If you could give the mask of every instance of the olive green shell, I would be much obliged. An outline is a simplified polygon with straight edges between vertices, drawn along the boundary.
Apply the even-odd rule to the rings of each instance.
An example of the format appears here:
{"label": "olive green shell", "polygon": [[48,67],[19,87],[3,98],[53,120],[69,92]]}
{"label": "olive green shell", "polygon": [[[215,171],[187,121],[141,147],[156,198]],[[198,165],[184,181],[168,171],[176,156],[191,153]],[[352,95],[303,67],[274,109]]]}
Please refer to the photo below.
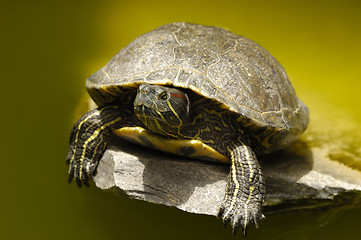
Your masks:
{"label": "olive green shell", "polygon": [[241,124],[250,128],[253,133],[269,131],[271,136],[278,132],[275,146],[269,147],[267,152],[282,148],[295,140],[306,128],[308,124],[308,109],[297,97],[284,69],[274,57],[257,43],[221,28],[185,23],[173,23],[160,27],[137,38],[115,55],[106,65],[87,80],[86,85],[89,93],[99,106],[114,101],[123,90],[131,87],[136,87],[143,83],[166,85],[189,89],[207,98],[213,99],[223,104],[224,107],[239,114]]}

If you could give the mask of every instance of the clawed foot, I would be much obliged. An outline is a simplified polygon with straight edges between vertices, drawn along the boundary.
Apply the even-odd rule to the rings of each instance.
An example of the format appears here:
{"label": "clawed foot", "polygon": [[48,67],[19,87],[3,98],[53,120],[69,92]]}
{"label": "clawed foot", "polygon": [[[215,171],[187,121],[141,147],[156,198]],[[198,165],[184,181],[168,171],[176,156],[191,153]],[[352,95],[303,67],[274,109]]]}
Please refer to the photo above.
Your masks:
{"label": "clawed foot", "polygon": [[93,162],[85,158],[82,162],[77,159],[72,158],[73,154],[73,153],[70,152],[72,150],[70,150],[67,159],[66,163],[69,165],[69,172],[68,170],[69,176],[68,180],[70,184],[74,178],[77,184],[80,188],[83,184],[84,185],[88,187],[89,183],[88,184],[89,179],[95,175],[97,166],[96,162]]}
{"label": "clawed foot", "polygon": [[221,205],[219,209],[218,215],[217,217],[223,220],[225,227],[229,222],[233,229],[233,234],[235,235],[238,229],[241,228],[245,236],[246,236],[248,224],[253,221],[257,229],[258,227],[258,221],[265,218],[260,209],[261,207],[259,202],[253,202],[241,201],[241,199],[236,198],[234,199],[228,199],[224,201]]}
{"label": "clawed foot", "polygon": [[238,140],[238,147],[237,142],[232,144],[229,150],[231,160],[232,158],[232,163],[228,177],[224,201],[222,203],[217,216],[222,219],[225,225],[230,223],[233,229],[233,233],[236,234],[236,232],[240,227],[243,231],[244,235],[246,235],[247,227],[252,221],[258,229],[258,220],[265,218],[261,212],[261,208],[265,194],[265,181],[255,154],[251,148],[240,140]]}
{"label": "clawed foot", "polygon": [[83,185],[88,186],[88,180],[95,175],[96,168],[106,149],[106,140],[112,131],[110,127],[116,126],[117,128],[120,123],[119,111],[117,106],[107,106],[103,107],[100,107],[87,113],[75,123],[71,132],[69,150],[66,163],[69,165],[69,183],[74,179],[79,187]]}

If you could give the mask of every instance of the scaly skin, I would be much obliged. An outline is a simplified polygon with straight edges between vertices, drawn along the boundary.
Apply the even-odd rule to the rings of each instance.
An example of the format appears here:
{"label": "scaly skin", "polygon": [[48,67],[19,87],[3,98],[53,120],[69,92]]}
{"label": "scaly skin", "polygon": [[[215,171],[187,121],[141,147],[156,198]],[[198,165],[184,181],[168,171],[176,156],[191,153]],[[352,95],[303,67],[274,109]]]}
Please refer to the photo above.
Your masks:
{"label": "scaly skin", "polygon": [[258,220],[265,218],[261,211],[261,207],[264,199],[265,189],[265,181],[255,154],[251,148],[243,143],[242,141],[238,140],[227,147],[232,163],[229,174],[227,184],[224,200],[219,209],[218,217],[222,219],[226,226],[229,221],[235,234],[237,229],[241,228],[246,236],[247,226],[252,220],[258,229]]}
{"label": "scaly skin", "polygon": [[127,121],[126,111],[120,111],[120,106],[112,105],[108,106],[100,107],[90,111],[77,121],[72,130],[70,138],[70,146],[66,161],[69,166],[69,183],[74,178],[79,188],[83,184],[87,186],[89,178],[95,175],[95,171],[98,164],[106,149],[107,143],[107,138],[109,137],[113,130],[124,126]]}
{"label": "scaly skin", "polygon": [[253,221],[258,228],[258,221],[264,217],[261,211],[261,207],[265,192],[265,182],[255,154],[251,147],[247,131],[237,121],[233,114],[226,110],[219,107],[220,104],[191,93],[190,100],[187,95],[176,89],[152,85],[142,84],[133,103],[108,105],[93,110],[84,115],[73,127],[70,140],[70,148],[67,160],[69,167],[69,180],[75,179],[78,186],[88,185],[88,179],[94,175],[98,164],[106,149],[107,139],[115,129],[119,129],[123,127],[139,126],[143,124],[154,132],[169,138],[182,139],[195,139],[207,144],[231,160],[231,166],[224,200],[220,207],[218,215],[226,225],[230,222],[234,233],[241,227],[245,235],[249,223]]}

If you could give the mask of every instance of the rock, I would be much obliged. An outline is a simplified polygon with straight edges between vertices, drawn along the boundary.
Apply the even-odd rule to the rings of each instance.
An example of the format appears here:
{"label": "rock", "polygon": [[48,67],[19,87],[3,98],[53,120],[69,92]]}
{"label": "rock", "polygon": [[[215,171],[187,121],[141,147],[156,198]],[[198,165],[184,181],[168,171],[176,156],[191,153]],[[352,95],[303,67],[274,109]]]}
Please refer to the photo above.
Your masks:
{"label": "rock", "polygon": [[[97,174],[94,179],[96,187],[133,198],[175,207],[188,212],[201,214],[216,215],[224,195],[229,166],[190,159],[153,150],[124,141],[114,136],[98,167]],[[298,141],[285,150],[273,154],[260,157],[260,163],[266,179],[267,192],[264,206],[266,212],[272,210],[271,206],[277,206],[279,212],[288,209],[316,207],[320,205],[335,204],[332,200],[337,196],[341,198],[352,195],[361,193],[361,172],[331,159],[327,148],[318,145],[310,147],[304,142]]]}
{"label": "rock", "polygon": [[[312,208],[322,206],[333,206],[340,204],[354,202],[360,205],[361,199],[361,137],[359,124],[355,124],[345,111],[340,114],[340,109],[335,110],[334,106],[330,106],[317,99],[312,104],[321,104],[312,116],[312,121],[306,132],[301,139],[286,149],[273,154],[263,156],[259,158],[262,169],[266,179],[266,194],[263,212],[284,211],[290,209]],[[173,155],[157,151],[133,144],[114,136],[111,140],[105,153],[99,164],[94,181],[97,187],[121,195],[150,202],[176,207],[187,212],[211,215],[216,215],[220,204],[223,199],[229,169],[228,165],[215,164]],[[79,105],[75,119],[77,119],[87,111],[96,107],[95,103],[86,96]],[[327,124],[323,124],[325,116],[328,116]]]}

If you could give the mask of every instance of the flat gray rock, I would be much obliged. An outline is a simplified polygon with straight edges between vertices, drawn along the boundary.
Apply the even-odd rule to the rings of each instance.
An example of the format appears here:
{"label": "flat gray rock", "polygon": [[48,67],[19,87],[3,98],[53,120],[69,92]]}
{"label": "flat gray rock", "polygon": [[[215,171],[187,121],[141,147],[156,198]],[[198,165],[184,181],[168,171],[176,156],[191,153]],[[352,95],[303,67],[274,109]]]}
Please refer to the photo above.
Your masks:
{"label": "flat gray rock", "polygon": [[[97,174],[94,178],[96,186],[104,190],[108,190],[114,193],[159,204],[173,206],[185,211],[199,214],[216,215],[224,195],[229,166],[190,159],[153,150],[126,142],[114,136],[98,167]],[[330,159],[328,147],[322,146],[315,146],[311,148],[305,142],[299,141],[287,149],[273,154],[260,157],[260,163],[266,179],[267,192],[264,207],[277,206],[282,210],[287,206],[293,209],[328,204],[332,204],[332,199],[345,193],[361,193],[361,172],[351,168],[337,161]]]}

